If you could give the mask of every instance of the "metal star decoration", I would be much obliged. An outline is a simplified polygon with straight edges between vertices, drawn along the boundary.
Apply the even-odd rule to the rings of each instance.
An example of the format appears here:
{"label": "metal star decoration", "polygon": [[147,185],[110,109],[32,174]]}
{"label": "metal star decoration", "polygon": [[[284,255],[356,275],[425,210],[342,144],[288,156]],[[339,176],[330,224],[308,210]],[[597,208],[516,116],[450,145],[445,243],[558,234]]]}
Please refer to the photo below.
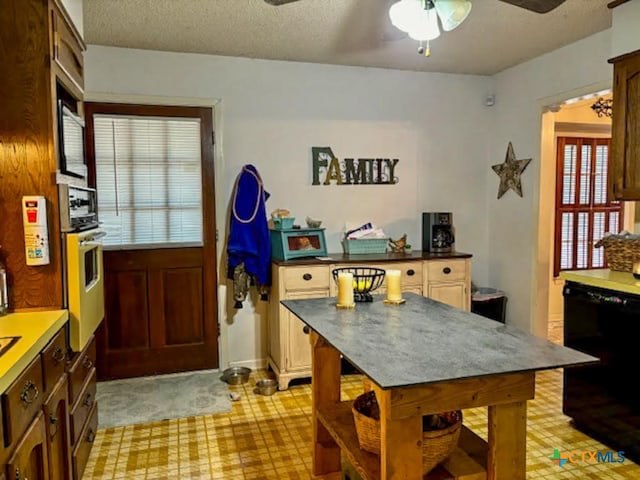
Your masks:
{"label": "metal star decoration", "polygon": [[511,142],[509,142],[504,163],[495,165],[491,167],[500,178],[500,183],[497,198],[499,199],[505,194],[507,190],[511,189],[521,197],[523,197],[521,181],[521,175],[531,161],[531,158],[528,159],[516,160],[514,150]]}

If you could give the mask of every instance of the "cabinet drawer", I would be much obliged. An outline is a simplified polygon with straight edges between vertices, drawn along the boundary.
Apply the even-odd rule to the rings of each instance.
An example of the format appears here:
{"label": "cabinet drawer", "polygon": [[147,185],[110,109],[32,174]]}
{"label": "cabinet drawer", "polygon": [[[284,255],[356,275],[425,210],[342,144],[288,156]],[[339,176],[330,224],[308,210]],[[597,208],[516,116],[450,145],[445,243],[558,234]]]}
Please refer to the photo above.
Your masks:
{"label": "cabinet drawer", "polygon": [[80,354],[76,354],[72,361],[68,371],[69,375],[69,401],[71,405],[74,405],[90,374],[91,374],[96,362],[96,350],[95,337],[92,337],[85,348]]}
{"label": "cabinet drawer", "polygon": [[423,269],[422,262],[388,262],[390,263],[378,264],[372,264],[371,267],[378,268],[385,270],[401,270],[401,283],[403,290],[407,289],[404,287],[417,286],[422,286],[423,280]]}
{"label": "cabinet drawer", "polygon": [[65,371],[67,350],[66,343],[66,329],[62,328],[42,351],[42,355],[44,378],[44,387],[47,394],[51,391]]}
{"label": "cabinet drawer", "polygon": [[77,86],[82,90],[84,86],[83,78],[84,72],[83,46],[73,29],[69,24],[59,9],[54,5],[52,12],[53,43],[53,58],[58,65]]}
{"label": "cabinet drawer", "polygon": [[73,450],[72,457],[72,464],[75,480],[80,480],[86,466],[93,443],[94,442],[98,423],[98,416],[97,405],[95,402],[90,413],[89,418],[82,432],[78,441]]}
{"label": "cabinet drawer", "polygon": [[96,369],[93,367],[89,381],[84,385],[84,389],[80,393],[75,404],[72,406],[70,422],[71,434],[71,444],[75,445],[79,437],[86,420],[88,417],[92,407],[95,402],[96,394]]}
{"label": "cabinet drawer", "polygon": [[330,281],[330,274],[329,267],[321,266],[315,266],[313,267],[289,267],[284,270],[284,286],[286,291],[305,290],[329,289]]}
{"label": "cabinet drawer", "polygon": [[441,261],[431,261],[427,262],[428,282],[437,282],[460,281],[464,280],[466,276],[466,260],[443,260]]}
{"label": "cabinet drawer", "polygon": [[41,358],[39,354],[36,357],[15,381],[11,385],[2,396],[2,408],[4,415],[4,426],[5,430],[4,441],[6,446],[11,444],[21,437],[26,428],[36,414],[41,408],[43,401],[43,376]]}

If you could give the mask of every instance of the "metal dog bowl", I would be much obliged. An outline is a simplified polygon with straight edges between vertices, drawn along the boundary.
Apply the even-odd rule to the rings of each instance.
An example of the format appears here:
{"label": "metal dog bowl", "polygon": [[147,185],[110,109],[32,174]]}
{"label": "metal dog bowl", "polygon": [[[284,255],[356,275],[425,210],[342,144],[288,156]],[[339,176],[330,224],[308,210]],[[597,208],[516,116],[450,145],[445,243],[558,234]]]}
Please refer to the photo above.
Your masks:
{"label": "metal dog bowl", "polygon": [[270,379],[263,379],[256,382],[257,393],[268,396],[273,395],[277,391],[278,385],[276,380]]}
{"label": "metal dog bowl", "polygon": [[230,367],[223,371],[222,380],[231,385],[237,385],[246,383],[248,380],[252,369],[245,367]]}

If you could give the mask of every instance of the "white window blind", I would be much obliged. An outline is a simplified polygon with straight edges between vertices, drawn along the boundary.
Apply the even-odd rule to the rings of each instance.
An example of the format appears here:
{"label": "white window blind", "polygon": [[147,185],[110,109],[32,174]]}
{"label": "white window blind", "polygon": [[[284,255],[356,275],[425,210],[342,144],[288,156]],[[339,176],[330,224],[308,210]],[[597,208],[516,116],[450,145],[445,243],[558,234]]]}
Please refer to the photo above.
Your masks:
{"label": "white window blind", "polygon": [[94,118],[94,129],[96,176],[96,185],[98,193],[98,215],[108,235],[104,239],[104,246],[109,247],[180,246],[203,245],[202,211],[200,119],[190,118],[131,116],[96,114]]}

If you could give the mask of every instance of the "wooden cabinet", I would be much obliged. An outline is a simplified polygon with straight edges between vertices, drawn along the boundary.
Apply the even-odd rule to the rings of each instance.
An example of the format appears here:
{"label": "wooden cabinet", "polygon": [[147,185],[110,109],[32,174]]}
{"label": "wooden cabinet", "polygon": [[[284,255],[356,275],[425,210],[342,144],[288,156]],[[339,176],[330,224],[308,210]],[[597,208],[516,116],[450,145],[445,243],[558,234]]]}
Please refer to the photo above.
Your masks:
{"label": "wooden cabinet", "polygon": [[8,461],[6,471],[9,478],[17,480],[49,480],[47,442],[45,424],[43,412],[41,410],[32,422]]}
{"label": "wooden cabinet", "polygon": [[47,448],[49,459],[48,467],[50,480],[66,480],[71,478],[71,452],[70,443],[69,420],[68,383],[67,376],[63,374],[58,381],[44,405],[44,415],[46,427],[46,434]]}
{"label": "wooden cabinet", "polygon": [[16,378],[2,395],[2,421],[0,425],[0,466],[7,464],[3,469],[11,480],[20,479],[80,480],[95,436],[97,425],[95,350],[95,342],[91,340],[82,352],[77,353],[67,364],[67,331],[65,326],[55,334],[49,342]]}
{"label": "wooden cabinet", "polygon": [[73,477],[76,480],[81,480],[83,472],[84,472],[95,437],[97,431],[98,419],[98,415],[97,404],[94,404],[84,428],[76,444],[73,449],[72,457]]}
{"label": "wooden cabinet", "polygon": [[638,51],[609,60],[614,66],[613,111],[611,151],[609,173],[612,198],[619,200],[640,200],[640,49]]}
{"label": "wooden cabinet", "polygon": [[[366,255],[366,260],[358,261],[357,255],[353,258],[337,256],[334,264],[316,260],[281,262],[274,262],[272,269],[272,282],[268,318],[268,363],[278,379],[280,390],[286,390],[292,379],[309,377],[311,373],[311,350],[308,334],[302,322],[287,309],[280,304],[280,300],[337,296],[337,288],[331,273],[333,269],[352,266],[362,266],[386,269],[396,269],[401,271],[401,282],[403,291],[423,295],[467,311],[470,311],[470,255],[462,254],[454,254],[449,258],[439,255],[433,257],[418,252],[407,256],[380,255],[378,259],[373,255]],[[386,291],[384,284],[373,293],[382,294]]]}
{"label": "wooden cabinet", "polygon": [[88,342],[82,352],[75,353],[68,364],[69,384],[69,401],[72,406],[75,402],[84,388],[87,381],[90,377],[94,369],[96,362],[96,340],[94,335]]}
{"label": "wooden cabinet", "polygon": [[463,310],[470,311],[470,304],[471,300],[470,293],[470,259],[448,259],[446,260],[435,260],[427,262],[425,271],[423,291],[426,297],[448,304]]}
{"label": "wooden cabinet", "polygon": [[36,414],[41,409],[43,402],[43,379],[41,358],[39,354],[36,357],[8,388],[2,395],[2,409],[4,417],[4,444],[9,449],[16,444]]}
{"label": "wooden cabinet", "polygon": [[65,17],[66,13],[61,9],[57,2],[52,2],[51,23],[53,39],[53,58],[57,67],[72,81],[77,89],[82,91],[84,86],[84,63],[83,56],[84,44],[78,33],[73,27],[71,22]]}
{"label": "wooden cabinet", "polygon": [[96,340],[93,336],[82,351],[74,354],[68,365],[69,388],[70,430],[70,441],[72,453],[72,461],[73,479],[81,480],[97,429],[97,411],[96,392],[97,387],[95,362],[96,358]]}
{"label": "wooden cabinet", "polygon": [[42,352],[42,356],[44,379],[44,387],[46,395],[50,394],[52,390],[64,373],[65,369],[68,350],[67,347],[67,329],[63,328],[58,332],[45,348]]}
{"label": "wooden cabinet", "polygon": [[[57,102],[63,95],[69,105],[80,114],[82,110],[82,56],[85,46],[58,0],[1,0],[0,5],[0,44],[11,48],[0,48],[0,63],[3,67],[0,84],[3,102],[0,111],[0,123],[3,127],[0,145],[0,165],[2,220],[0,231],[0,243],[7,254],[7,269],[12,279],[9,304],[15,309],[36,308],[58,309],[64,304],[61,238],[57,181],[83,183],[83,179],[73,179],[60,175],[57,123]],[[47,204],[50,262],[47,266],[26,266],[20,197],[34,194],[46,196]]]}

